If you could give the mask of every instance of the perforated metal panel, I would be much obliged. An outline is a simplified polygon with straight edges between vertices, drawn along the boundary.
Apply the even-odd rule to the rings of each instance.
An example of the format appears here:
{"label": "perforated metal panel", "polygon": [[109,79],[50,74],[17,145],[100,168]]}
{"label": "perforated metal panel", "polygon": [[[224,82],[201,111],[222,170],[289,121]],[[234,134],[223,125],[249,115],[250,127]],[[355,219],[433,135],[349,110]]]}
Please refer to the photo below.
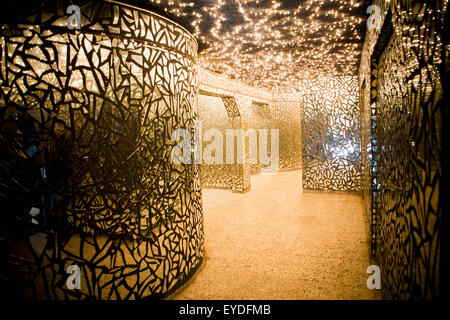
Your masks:
{"label": "perforated metal panel", "polygon": [[[171,130],[184,128],[193,132],[195,115],[193,106],[197,88],[195,61],[197,46],[194,38],[181,27],[157,15],[124,5],[102,2],[88,2],[82,8],[82,30],[68,30],[66,13],[60,9],[63,2],[46,1],[38,14],[21,21],[19,26],[6,26],[1,31],[0,119],[1,129],[1,179],[2,229],[6,228],[5,248],[9,257],[5,285],[18,295],[31,298],[72,299],[130,299],[162,295],[172,291],[189,278],[203,258],[203,224],[201,194],[197,165],[173,165],[170,157],[175,142],[171,140]],[[81,270],[81,290],[70,290],[66,285],[68,265],[77,265]]]}

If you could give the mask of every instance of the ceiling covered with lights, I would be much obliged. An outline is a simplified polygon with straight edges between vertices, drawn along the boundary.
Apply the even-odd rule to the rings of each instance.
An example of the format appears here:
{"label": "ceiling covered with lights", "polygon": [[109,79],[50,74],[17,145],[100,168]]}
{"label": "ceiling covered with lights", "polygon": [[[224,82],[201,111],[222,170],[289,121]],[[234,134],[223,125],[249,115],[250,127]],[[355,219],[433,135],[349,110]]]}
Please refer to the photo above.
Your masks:
{"label": "ceiling covered with lights", "polygon": [[251,85],[279,92],[291,93],[296,91],[296,84],[299,80],[312,79],[334,76],[349,76],[357,73],[368,14],[363,0],[146,0],[180,23],[193,33],[199,41],[199,65],[205,68],[225,75],[230,78],[239,80]]}

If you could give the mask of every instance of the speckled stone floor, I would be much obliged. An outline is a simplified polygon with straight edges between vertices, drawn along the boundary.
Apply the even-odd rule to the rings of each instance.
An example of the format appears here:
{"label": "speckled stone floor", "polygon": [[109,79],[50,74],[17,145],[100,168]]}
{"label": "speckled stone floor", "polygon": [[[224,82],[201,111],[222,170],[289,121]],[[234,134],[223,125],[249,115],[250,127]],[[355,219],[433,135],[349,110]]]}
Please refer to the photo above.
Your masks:
{"label": "speckled stone floor", "polygon": [[252,176],[251,189],[248,193],[240,194],[225,190],[209,189],[203,190],[206,251],[206,259],[202,267],[188,283],[170,298],[175,299],[373,299],[379,298],[379,292],[367,289],[366,282],[368,275],[365,270],[370,266],[361,200],[358,195],[308,192],[303,192],[301,186],[301,171],[279,172],[274,175],[260,175]]}

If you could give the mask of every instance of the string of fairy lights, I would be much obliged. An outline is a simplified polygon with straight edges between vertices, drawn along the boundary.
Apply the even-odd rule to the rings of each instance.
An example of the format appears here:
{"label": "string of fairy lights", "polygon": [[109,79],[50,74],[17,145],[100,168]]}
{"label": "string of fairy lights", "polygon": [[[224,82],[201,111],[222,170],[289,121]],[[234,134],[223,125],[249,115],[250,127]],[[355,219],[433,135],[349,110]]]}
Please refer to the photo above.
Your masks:
{"label": "string of fairy lights", "polygon": [[199,53],[199,66],[258,87],[265,88],[275,92],[295,92],[295,81],[333,76],[353,75],[357,72],[363,40],[364,25],[368,16],[361,0],[206,0],[150,0],[153,4],[163,8],[166,12],[190,25],[195,36],[207,47]]}

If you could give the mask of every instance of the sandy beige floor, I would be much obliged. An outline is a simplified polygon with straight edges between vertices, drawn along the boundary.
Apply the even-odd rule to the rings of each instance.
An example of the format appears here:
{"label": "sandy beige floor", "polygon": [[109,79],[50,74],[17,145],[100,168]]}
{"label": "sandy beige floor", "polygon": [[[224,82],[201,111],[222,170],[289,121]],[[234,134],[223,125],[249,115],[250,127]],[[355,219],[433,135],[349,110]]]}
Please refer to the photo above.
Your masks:
{"label": "sandy beige floor", "polygon": [[267,175],[252,176],[252,188],[247,194],[239,194],[224,190],[204,189],[203,195],[205,222],[206,258],[203,266],[191,281],[171,298],[176,299],[376,299],[379,294],[366,288],[366,268],[370,265],[364,227],[362,208],[360,197],[354,195],[302,192],[301,185],[301,170]]}

